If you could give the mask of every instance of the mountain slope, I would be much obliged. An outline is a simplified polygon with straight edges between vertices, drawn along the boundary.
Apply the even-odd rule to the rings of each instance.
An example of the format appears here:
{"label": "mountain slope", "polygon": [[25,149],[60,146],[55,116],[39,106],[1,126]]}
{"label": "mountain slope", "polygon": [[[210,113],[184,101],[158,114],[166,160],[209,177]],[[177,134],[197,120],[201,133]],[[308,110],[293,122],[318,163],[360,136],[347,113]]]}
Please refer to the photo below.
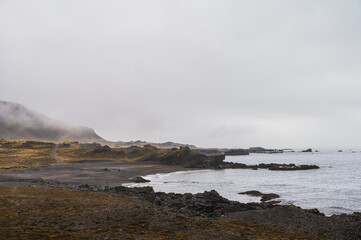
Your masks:
{"label": "mountain slope", "polygon": [[36,140],[60,142],[65,141],[95,142],[106,141],[95,133],[93,129],[85,127],[73,125],[52,119],[48,117],[30,110],[20,104],[4,101],[0,101],[0,138],[15,140]]}

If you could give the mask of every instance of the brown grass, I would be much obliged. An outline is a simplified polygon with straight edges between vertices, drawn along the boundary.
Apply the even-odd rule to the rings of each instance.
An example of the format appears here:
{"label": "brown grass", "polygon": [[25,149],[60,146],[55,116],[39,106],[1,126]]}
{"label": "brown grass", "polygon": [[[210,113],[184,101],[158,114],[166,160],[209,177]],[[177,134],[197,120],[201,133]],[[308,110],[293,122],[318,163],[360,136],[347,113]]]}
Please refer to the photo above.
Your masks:
{"label": "brown grass", "polygon": [[[73,143],[65,143],[60,145],[56,155],[61,158],[65,161],[90,160],[103,160],[126,161],[137,161],[147,159],[152,156],[156,156],[158,157],[166,154],[166,151],[163,150],[144,147],[117,148],[113,148],[107,152],[102,152],[94,153],[94,151],[97,147],[85,144]],[[132,151],[139,151],[135,155]]]}
{"label": "brown grass", "polygon": [[267,225],[242,222],[234,222],[196,217],[192,218],[165,212],[146,201],[135,197],[98,192],[74,192],[69,190],[31,187],[0,186],[0,239],[112,239],[307,239],[304,235],[286,232]]}
{"label": "brown grass", "polygon": [[32,143],[24,144],[27,142],[21,141],[12,141],[0,140],[0,170],[19,169],[23,169],[43,165],[47,165],[56,161],[50,157],[50,153],[54,145],[50,143],[40,143],[30,144]]}

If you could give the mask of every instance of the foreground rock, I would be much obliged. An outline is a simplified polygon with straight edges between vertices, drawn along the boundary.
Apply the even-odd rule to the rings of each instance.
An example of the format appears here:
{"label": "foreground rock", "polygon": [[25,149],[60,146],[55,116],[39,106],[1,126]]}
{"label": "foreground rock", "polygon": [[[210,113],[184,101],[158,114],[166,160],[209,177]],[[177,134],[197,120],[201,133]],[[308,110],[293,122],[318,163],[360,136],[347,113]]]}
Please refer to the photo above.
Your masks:
{"label": "foreground rock", "polygon": [[[137,197],[147,200],[164,211],[184,215],[188,217],[196,217],[219,218],[223,220],[239,222],[241,221],[248,222],[266,224],[274,229],[285,229],[290,232],[297,232],[299,236],[306,234],[308,239],[332,239],[357,240],[361,239],[361,213],[356,213],[349,215],[344,214],[327,217],[316,209],[304,209],[291,205],[284,206],[261,203],[249,203],[245,204],[223,198],[214,190],[196,194],[180,194],[156,192],[150,187],[136,188],[117,187],[111,188],[105,188],[101,187],[97,190],[118,194]],[[83,185],[75,187],[78,191],[94,191],[98,187]],[[296,239],[294,238],[279,238],[282,239]]]}
{"label": "foreground rock", "polygon": [[83,184],[78,186],[69,186],[78,191],[102,191],[140,197],[149,201],[158,206],[160,206],[168,211],[184,214],[188,216],[219,217],[227,213],[240,211],[257,210],[272,208],[277,205],[258,203],[242,203],[235,201],[231,201],[219,195],[215,190],[207,191],[203,193],[192,194],[188,193],[182,194],[155,192],[152,187],[142,187],[130,188],[122,186],[114,187],[106,187]]}
{"label": "foreground rock", "polygon": [[159,206],[137,195],[132,196],[122,193],[82,191],[71,191],[67,189],[42,188],[38,187],[0,186],[0,239],[90,239],[142,239],[146,240],[155,239],[221,239],[234,240],[245,239],[249,240],[254,239],[307,239],[304,233],[291,232],[269,225],[237,220],[233,221],[225,220],[219,218],[193,217],[179,213],[168,211],[166,207]]}
{"label": "foreground rock", "polygon": [[291,231],[297,231],[301,234],[306,232],[307,238],[305,239],[332,239],[355,240],[361,239],[361,213],[356,213],[348,215],[344,214],[327,217],[319,213],[317,209],[309,210],[305,210],[292,205],[287,205],[285,206],[279,206],[258,211],[257,210],[229,213],[222,217],[222,219],[236,221],[245,221],[269,224]]}
{"label": "foreground rock", "polygon": [[[171,239],[243,239],[332,239],[352,240],[361,239],[361,213],[335,215],[330,217],[326,217],[316,209],[306,210],[291,205],[283,206],[260,203],[240,203],[223,198],[215,190],[197,194],[190,194],[158,193],[149,187],[141,188],[111,187],[91,185],[73,185],[48,182],[43,182],[47,188],[34,187],[30,188],[16,186],[4,188],[0,185],[0,211],[5,214],[0,214],[0,225],[1,239],[54,239],[55,235],[59,239],[66,239],[75,234],[83,234],[78,239],[102,239],[106,236],[110,239],[151,239],[160,236],[171,236]],[[212,231],[211,235],[198,234],[199,222],[201,218],[207,228],[201,228],[207,231]],[[126,234],[137,234],[127,238],[120,238]],[[103,232],[92,232],[92,229],[103,229]],[[58,187],[74,189],[70,191]],[[188,235],[176,235],[183,234],[186,229]],[[260,226],[256,230],[253,224]],[[141,238],[134,236],[149,236]],[[288,236],[285,232],[293,234]],[[165,228],[164,223],[169,224]],[[214,223],[219,224],[215,228]]]}
{"label": "foreground rock", "polygon": [[181,213],[190,216],[219,217],[226,213],[239,211],[258,210],[275,207],[271,205],[259,203],[242,203],[235,201],[231,201],[221,196],[214,190],[196,194],[181,194],[158,192],[154,192],[153,187],[131,188],[120,186],[118,187],[104,189],[106,191],[134,196],[138,196],[148,200],[157,205],[172,212]]}

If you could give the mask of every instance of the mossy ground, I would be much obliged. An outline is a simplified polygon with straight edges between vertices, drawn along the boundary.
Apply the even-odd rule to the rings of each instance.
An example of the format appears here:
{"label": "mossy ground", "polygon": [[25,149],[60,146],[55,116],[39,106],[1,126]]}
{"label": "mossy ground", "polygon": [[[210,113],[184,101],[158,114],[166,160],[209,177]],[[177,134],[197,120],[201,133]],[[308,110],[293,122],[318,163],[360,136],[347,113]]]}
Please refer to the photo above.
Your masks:
{"label": "mossy ground", "polygon": [[[92,160],[103,160],[126,161],[132,162],[147,159],[151,157],[157,157],[165,155],[166,151],[148,147],[113,148],[109,148],[108,151],[96,151],[100,146],[96,144],[82,144],[75,142],[67,143],[60,144],[58,149],[55,155],[63,160],[64,164],[69,161]],[[54,143],[40,142],[11,141],[5,140],[0,140],[0,170],[24,169],[34,167],[48,165],[56,162],[56,160],[52,158],[50,154],[55,145]]]}
{"label": "mossy ground", "polygon": [[182,215],[166,212],[139,198],[102,192],[76,192],[70,190],[34,187],[0,186],[0,239],[308,239],[298,234],[290,233],[267,225],[251,223],[230,221],[197,217],[186,217]]}
{"label": "mossy ground", "polygon": [[50,157],[50,153],[55,144],[48,143],[43,143],[39,142],[33,143],[27,143],[23,141],[12,141],[0,140],[0,170],[21,169],[43,165],[47,165],[55,162],[55,160]]}

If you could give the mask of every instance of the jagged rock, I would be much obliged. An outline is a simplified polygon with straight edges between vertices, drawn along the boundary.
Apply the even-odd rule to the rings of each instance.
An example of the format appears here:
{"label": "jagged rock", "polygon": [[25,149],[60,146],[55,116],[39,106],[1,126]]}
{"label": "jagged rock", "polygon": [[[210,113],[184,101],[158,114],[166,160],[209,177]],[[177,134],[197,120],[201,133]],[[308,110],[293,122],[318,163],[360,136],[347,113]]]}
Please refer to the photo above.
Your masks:
{"label": "jagged rock", "polygon": [[221,196],[214,190],[203,192],[205,193],[191,194],[187,193],[181,194],[158,192],[154,192],[153,188],[149,187],[137,188],[130,188],[119,186],[118,187],[108,188],[107,191],[129,195],[132,195],[144,198],[152,202],[166,210],[173,212],[180,213],[190,216],[219,217],[226,213],[241,211],[266,209],[275,207],[276,205],[257,203],[242,203],[234,201],[231,201]]}

